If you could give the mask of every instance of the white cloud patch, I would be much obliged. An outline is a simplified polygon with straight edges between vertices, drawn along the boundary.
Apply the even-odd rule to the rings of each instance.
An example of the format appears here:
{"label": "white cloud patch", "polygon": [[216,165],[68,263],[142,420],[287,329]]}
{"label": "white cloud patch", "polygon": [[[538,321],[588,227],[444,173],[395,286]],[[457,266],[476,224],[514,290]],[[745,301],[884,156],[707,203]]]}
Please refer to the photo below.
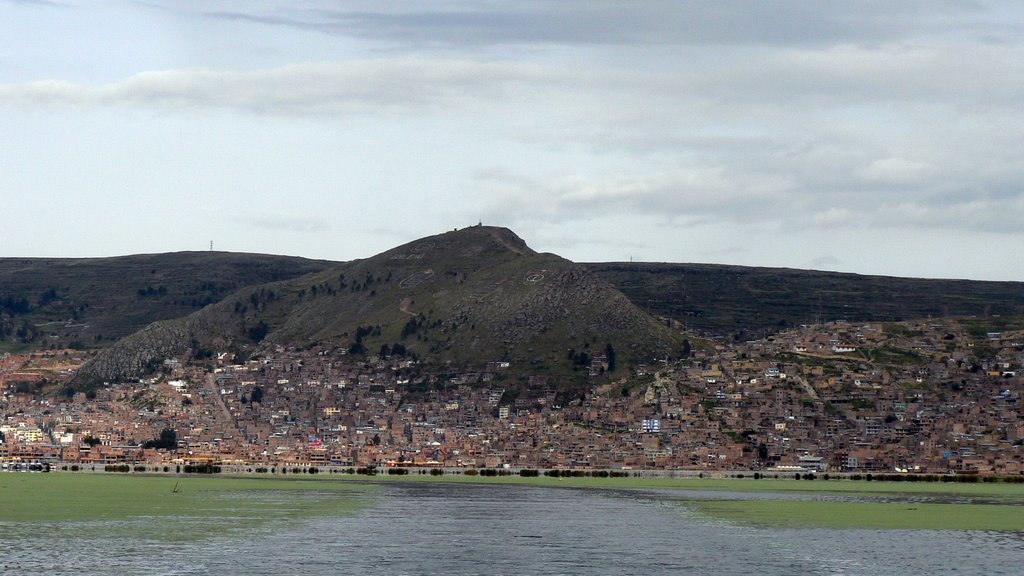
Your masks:
{"label": "white cloud patch", "polygon": [[306,63],[272,69],[248,71],[176,70],[142,72],[121,81],[95,86],[52,80],[0,86],[0,102],[28,106],[126,106],[178,110],[223,108],[268,115],[330,115],[339,113],[400,112],[450,105],[466,98],[494,98],[507,87],[519,82],[541,80],[545,74],[535,66],[507,63],[486,63],[461,60],[426,61],[381,59],[326,63]]}
{"label": "white cloud patch", "polygon": [[829,255],[825,255],[813,259],[809,264],[812,269],[826,270],[835,268],[841,264],[841,260],[840,260],[834,256]]}
{"label": "white cloud patch", "polygon": [[234,219],[240,223],[266,231],[285,232],[314,233],[329,231],[332,227],[329,222],[319,217],[311,216],[262,213],[248,216],[242,216]]}

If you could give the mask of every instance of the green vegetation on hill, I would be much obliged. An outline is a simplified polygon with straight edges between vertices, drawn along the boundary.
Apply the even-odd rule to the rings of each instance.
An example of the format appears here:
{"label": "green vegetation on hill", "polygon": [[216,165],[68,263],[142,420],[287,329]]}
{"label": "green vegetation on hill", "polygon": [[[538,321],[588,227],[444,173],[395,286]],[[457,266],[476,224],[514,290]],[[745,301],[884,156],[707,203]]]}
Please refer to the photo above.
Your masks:
{"label": "green vegetation on hill", "polygon": [[62,347],[89,348],[105,347],[155,321],[181,317],[217,301],[245,286],[293,278],[323,269],[331,263],[294,257],[216,252],[181,252],[175,253],[90,259],[0,258],[0,350],[31,350]]}
{"label": "green vegetation on hill", "polygon": [[[508,229],[478,226],[425,238],[373,256],[294,279],[241,290],[187,318],[150,327],[115,346],[80,372],[79,382],[113,380],[137,375],[153,361],[186,351],[231,349],[243,354],[272,352],[276,347],[322,346],[367,358],[380,353],[403,356],[459,370],[481,369],[489,362],[509,362],[507,377],[558,375],[583,382],[594,361],[603,356],[608,365],[600,363],[597,370],[607,370],[676,355],[682,350],[682,335],[638,309],[627,298],[582,267],[554,255],[536,253]],[[584,352],[592,362],[578,362]]]}
{"label": "green vegetation on hill", "polygon": [[632,301],[649,313],[683,322],[687,328],[717,334],[751,337],[763,332],[804,324],[835,320],[862,321],[896,321],[934,317],[963,316],[999,316],[1024,315],[1024,283],[899,278],[816,271],[699,264],[627,263],[594,263],[585,265],[595,274],[620,290]]}

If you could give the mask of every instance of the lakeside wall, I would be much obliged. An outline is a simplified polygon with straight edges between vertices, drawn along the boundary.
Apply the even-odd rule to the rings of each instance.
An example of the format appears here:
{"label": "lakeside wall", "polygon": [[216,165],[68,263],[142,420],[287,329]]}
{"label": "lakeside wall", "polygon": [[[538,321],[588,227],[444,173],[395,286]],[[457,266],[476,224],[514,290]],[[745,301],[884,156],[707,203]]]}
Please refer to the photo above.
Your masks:
{"label": "lakeside wall", "polygon": [[908,482],[991,482],[1024,483],[1024,475],[1014,476],[946,475],[905,473],[817,473],[785,471],[747,471],[660,470],[656,469],[628,470],[615,469],[589,470],[510,468],[419,467],[385,468],[358,468],[334,466],[315,467],[297,466],[263,466],[241,465],[193,466],[174,464],[115,464],[111,465],[59,462],[50,465],[49,472],[62,473],[168,475],[298,478],[329,477],[340,478],[403,477],[429,476],[440,477],[505,477],[522,476],[664,479],[740,479],[848,480],[868,480]]}

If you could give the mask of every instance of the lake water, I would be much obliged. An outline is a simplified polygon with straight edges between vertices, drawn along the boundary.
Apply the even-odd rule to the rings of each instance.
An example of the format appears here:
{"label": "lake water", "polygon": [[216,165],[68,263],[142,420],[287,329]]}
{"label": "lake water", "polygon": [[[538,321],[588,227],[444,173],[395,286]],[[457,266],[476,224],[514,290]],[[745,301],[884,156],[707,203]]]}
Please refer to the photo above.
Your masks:
{"label": "lake water", "polygon": [[[227,530],[227,536],[189,538],[189,529],[207,533],[202,519],[156,517],[68,522],[0,522],[0,571],[4,574],[144,574],[150,576],[178,574],[262,575],[379,574],[463,575],[496,574],[580,575],[584,574],[703,575],[938,575],[949,574],[1018,575],[1024,573],[1024,534],[1017,532],[775,528],[744,526],[707,517],[680,503],[671,490],[653,492],[429,483],[384,483],[343,496],[360,500],[360,507],[351,513],[269,523],[250,529]],[[245,495],[278,499],[280,495]]]}

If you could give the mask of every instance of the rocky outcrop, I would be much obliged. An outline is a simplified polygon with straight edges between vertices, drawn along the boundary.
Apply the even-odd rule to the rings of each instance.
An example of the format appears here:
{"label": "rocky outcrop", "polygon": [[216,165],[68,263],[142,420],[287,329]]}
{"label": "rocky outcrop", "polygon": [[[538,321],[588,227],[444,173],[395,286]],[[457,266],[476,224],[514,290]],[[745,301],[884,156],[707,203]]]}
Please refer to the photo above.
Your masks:
{"label": "rocky outcrop", "polygon": [[78,372],[70,384],[78,389],[104,382],[119,382],[140,377],[153,370],[165,359],[179,357],[188,351],[194,338],[185,321],[180,319],[153,323],[136,333],[120,341],[83,366]]}

